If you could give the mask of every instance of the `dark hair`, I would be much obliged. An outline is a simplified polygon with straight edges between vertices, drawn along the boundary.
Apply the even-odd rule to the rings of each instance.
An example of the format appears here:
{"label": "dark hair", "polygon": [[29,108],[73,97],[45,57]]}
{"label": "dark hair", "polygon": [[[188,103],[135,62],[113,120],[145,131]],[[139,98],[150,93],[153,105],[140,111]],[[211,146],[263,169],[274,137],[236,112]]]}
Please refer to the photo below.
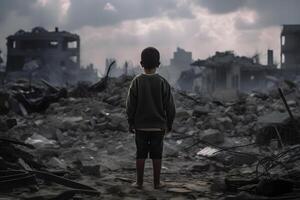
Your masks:
{"label": "dark hair", "polygon": [[141,62],[142,67],[149,69],[158,67],[160,64],[160,54],[158,50],[156,48],[152,47],[148,47],[144,49],[141,54]]}

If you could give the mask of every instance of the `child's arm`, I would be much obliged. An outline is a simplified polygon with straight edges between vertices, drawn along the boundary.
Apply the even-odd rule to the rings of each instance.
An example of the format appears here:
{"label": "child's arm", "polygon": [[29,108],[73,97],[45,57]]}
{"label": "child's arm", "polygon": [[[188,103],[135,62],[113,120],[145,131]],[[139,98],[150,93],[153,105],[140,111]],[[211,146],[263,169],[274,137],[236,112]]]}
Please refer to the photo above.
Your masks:
{"label": "child's arm", "polygon": [[165,103],[166,112],[167,120],[167,130],[169,133],[172,129],[172,127],[176,112],[173,97],[171,92],[171,88],[169,84],[166,84]]}
{"label": "child's arm", "polygon": [[126,103],[126,110],[129,127],[129,131],[132,132],[134,132],[134,116],[136,111],[137,97],[137,92],[136,79],[134,79],[131,83],[130,87],[129,88]]}

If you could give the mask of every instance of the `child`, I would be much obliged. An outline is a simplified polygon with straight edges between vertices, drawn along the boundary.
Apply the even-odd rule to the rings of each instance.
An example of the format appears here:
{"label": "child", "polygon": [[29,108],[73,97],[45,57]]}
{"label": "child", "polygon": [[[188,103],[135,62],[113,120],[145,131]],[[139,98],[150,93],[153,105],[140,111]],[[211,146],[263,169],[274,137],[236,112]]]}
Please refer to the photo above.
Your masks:
{"label": "child", "polygon": [[135,139],[137,151],[136,152],[136,166],[137,176],[136,187],[142,188],[143,184],[143,180],[145,160],[149,155],[152,160],[153,166],[154,188],[157,189],[163,186],[160,181],[161,166],[162,162],[163,140],[165,132],[170,132],[172,128],[172,124],[175,116],[175,107],[169,83],[162,77],[159,74],[155,73],[160,64],[160,55],[158,50],[152,47],[148,47],[142,51],[140,64],[143,67],[144,73],[135,77],[131,83],[128,93],[126,108],[130,132],[135,133]]}

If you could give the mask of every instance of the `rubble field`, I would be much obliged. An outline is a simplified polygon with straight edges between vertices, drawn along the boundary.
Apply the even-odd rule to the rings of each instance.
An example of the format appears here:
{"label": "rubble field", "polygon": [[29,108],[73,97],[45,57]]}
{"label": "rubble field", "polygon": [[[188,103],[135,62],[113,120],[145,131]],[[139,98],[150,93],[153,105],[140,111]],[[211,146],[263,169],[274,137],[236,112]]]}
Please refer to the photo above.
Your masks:
{"label": "rubble field", "polygon": [[152,186],[152,169],[150,160],[147,160],[145,172],[145,186],[142,190],[134,188],[130,185],[135,181],[135,150],[134,135],[128,132],[128,128],[125,111],[125,103],[129,84],[133,77],[123,77],[117,78],[105,78],[95,84],[80,83],[76,86],[65,89],[52,86],[48,82],[31,83],[20,81],[5,85],[0,92],[0,169],[0,199],[24,199],[28,200],[43,199],[55,200],[64,199],[123,199],[127,200],[142,199],[169,199],[173,200],[190,199],[207,200],[211,199],[242,200],[300,199],[300,182],[299,109],[300,94],[298,85],[287,82],[283,82],[268,93],[239,94],[236,99],[229,102],[201,96],[197,94],[173,90],[176,107],[176,116],[172,131],[165,136],[162,178],[167,187],[155,191]]}

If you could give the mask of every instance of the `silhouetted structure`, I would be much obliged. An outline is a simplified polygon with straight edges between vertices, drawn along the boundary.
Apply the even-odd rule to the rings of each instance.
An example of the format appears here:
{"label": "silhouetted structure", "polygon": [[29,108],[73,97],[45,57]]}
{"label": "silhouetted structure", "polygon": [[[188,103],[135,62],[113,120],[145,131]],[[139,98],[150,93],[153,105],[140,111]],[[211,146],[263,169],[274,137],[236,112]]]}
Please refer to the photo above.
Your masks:
{"label": "silhouetted structure", "polygon": [[42,78],[53,83],[61,84],[74,83],[78,81],[94,81],[98,80],[97,70],[94,69],[93,65],[90,65],[86,68],[80,68],[80,39],[79,35],[64,31],[60,31],[57,27],[54,31],[49,31],[41,27],[35,27],[29,32],[22,30],[20,30],[13,35],[7,37],[7,60],[6,69],[9,79],[15,79],[30,75],[37,78]]}
{"label": "silhouetted structure", "polygon": [[268,49],[267,54],[267,62],[268,66],[273,66],[274,64],[274,57],[273,50]]}
{"label": "silhouetted structure", "polygon": [[281,64],[282,68],[295,68],[300,66],[300,25],[283,25],[283,28],[281,34]]}
{"label": "silhouetted structure", "polygon": [[52,64],[56,66],[75,68],[80,66],[80,38],[78,35],[69,33],[65,31],[61,31],[57,28],[53,32],[48,31],[41,27],[34,27],[31,32],[25,32],[24,30],[20,30],[13,35],[7,37],[7,71],[18,71],[22,70],[24,65],[28,62],[34,60],[38,60],[42,65],[46,64]]}
{"label": "silhouetted structure", "polygon": [[171,60],[171,66],[189,66],[193,61],[192,57],[192,53],[190,52],[188,52],[181,48],[177,47],[177,51],[172,54],[174,55],[173,58]]}
{"label": "silhouetted structure", "polygon": [[228,51],[224,52],[218,52],[213,56],[205,60],[198,60],[191,65],[202,67],[206,67],[203,72],[202,91],[210,93],[233,90],[236,91],[243,91],[248,92],[252,90],[258,89],[262,89],[266,88],[268,81],[265,76],[275,75],[278,71],[275,66],[271,67],[257,63],[256,62],[255,58],[251,58],[243,56],[239,56],[235,55],[232,51]]}

